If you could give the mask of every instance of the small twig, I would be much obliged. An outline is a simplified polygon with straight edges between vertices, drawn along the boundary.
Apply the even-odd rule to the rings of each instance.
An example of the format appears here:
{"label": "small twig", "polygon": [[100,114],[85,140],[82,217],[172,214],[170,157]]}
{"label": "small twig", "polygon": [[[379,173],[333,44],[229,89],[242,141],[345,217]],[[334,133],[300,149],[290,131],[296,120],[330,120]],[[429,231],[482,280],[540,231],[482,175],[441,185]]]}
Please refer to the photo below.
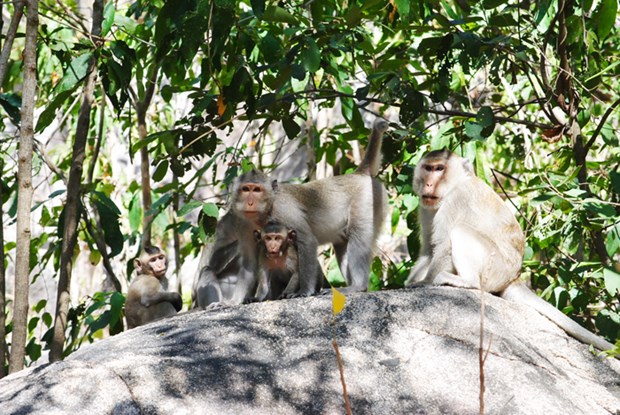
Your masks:
{"label": "small twig", "polygon": [[[337,360],[340,373],[341,381],[343,389],[343,393],[345,402],[345,407],[348,415],[352,415],[350,404],[346,387],[346,382],[345,382],[343,365],[337,342],[335,336],[335,326],[334,329],[334,339],[332,344],[336,353]],[[335,322],[335,316],[334,319]]]}

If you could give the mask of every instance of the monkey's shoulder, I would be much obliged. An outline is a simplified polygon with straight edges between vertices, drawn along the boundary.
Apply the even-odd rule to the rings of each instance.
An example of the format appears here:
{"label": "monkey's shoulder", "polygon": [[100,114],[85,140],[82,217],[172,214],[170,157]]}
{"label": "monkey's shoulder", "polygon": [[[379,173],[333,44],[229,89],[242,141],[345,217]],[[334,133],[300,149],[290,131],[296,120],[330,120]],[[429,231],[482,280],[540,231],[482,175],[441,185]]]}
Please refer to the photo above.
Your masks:
{"label": "monkey's shoulder", "polygon": [[164,276],[161,280],[151,275],[141,274],[134,278],[130,285],[130,289],[134,288],[138,288],[141,290],[156,290],[158,291],[164,289],[164,286],[167,285],[167,280]]}

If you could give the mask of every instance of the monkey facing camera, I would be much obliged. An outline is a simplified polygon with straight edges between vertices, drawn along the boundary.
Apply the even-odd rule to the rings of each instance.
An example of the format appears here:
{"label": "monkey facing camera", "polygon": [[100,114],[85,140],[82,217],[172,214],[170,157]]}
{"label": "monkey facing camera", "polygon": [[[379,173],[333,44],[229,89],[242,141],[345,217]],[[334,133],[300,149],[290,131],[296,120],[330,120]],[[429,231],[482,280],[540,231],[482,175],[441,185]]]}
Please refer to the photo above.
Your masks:
{"label": "monkey facing camera", "polygon": [[444,149],[430,152],[421,159],[414,172],[413,188],[420,198],[419,220],[421,225],[422,245],[420,254],[405,285],[411,287],[427,285],[449,285],[457,287],[480,289],[500,296],[506,299],[531,306],[578,340],[604,350],[614,349],[612,344],[584,328],[547,302],[537,296],[519,279],[525,244],[524,234],[511,211],[497,194],[485,183],[475,175],[469,161]]}
{"label": "monkey facing camera", "polygon": [[140,256],[134,262],[137,275],[129,287],[125,307],[126,322],[129,329],[157,320],[174,315],[182,308],[182,300],[179,293],[167,291],[168,287],[168,282],[165,276],[168,267],[167,256],[159,247],[147,246],[143,250]]}
{"label": "monkey facing camera", "polygon": [[[299,274],[299,266],[297,246],[297,232],[293,229],[289,229],[277,222],[271,221],[261,230],[255,230],[254,234],[258,244],[258,262],[257,266],[258,280],[258,286],[255,301],[273,300],[296,297],[300,287]],[[321,285],[315,288],[317,292],[324,286],[329,286],[319,264],[317,264],[317,273],[316,279]]]}
{"label": "monkey facing camera", "polygon": [[248,300],[255,294],[258,283],[256,272],[258,242],[252,230],[264,228],[268,221],[275,221],[286,229],[295,231],[294,253],[289,249],[292,258],[296,257],[299,284],[294,294],[290,292],[288,283],[283,293],[287,296],[309,296],[317,293],[323,285],[323,276],[317,258],[317,251],[319,244],[333,243],[340,268],[348,285],[347,291],[365,291],[368,285],[369,273],[375,243],[387,212],[387,192],[380,180],[375,177],[378,173],[381,159],[381,143],[389,124],[379,118],[373,125],[366,153],[360,165],[353,174],[333,177],[302,184],[281,184],[270,180],[266,174],[255,170],[243,174],[236,180],[229,193],[231,198],[229,211],[217,225],[216,238],[209,265],[202,270],[194,286],[193,295],[195,307],[210,307],[214,304],[240,304]]}

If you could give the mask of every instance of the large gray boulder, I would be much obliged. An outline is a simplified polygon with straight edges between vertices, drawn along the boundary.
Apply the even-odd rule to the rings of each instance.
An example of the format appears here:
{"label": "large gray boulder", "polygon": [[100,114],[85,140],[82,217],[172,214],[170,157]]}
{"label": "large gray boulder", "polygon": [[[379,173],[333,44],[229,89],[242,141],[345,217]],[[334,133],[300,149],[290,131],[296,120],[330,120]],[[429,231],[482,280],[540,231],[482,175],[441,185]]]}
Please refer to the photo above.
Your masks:
{"label": "large gray boulder", "polygon": [[[18,372],[0,381],[0,414],[11,414],[345,414],[343,390],[332,340],[335,332],[343,362],[347,389],[353,414],[477,414],[479,410],[479,371],[478,364],[480,292],[442,286],[349,295],[346,307],[333,325],[330,296],[251,304],[214,311],[193,312],[144,326],[82,348],[64,361]],[[484,366],[486,414],[620,414],[620,361],[597,356],[532,309],[486,294],[485,343],[491,346]]]}

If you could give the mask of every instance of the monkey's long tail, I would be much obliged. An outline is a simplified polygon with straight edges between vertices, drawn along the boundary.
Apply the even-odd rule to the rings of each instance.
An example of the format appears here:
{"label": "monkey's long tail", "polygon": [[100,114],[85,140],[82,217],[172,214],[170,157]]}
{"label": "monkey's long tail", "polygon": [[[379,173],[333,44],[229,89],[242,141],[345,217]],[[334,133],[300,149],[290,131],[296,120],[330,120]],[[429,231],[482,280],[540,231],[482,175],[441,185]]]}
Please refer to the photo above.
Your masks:
{"label": "monkey's long tail", "polygon": [[501,295],[502,298],[521,304],[525,304],[530,306],[549,319],[571,336],[586,344],[590,344],[601,350],[611,350],[616,347],[611,343],[589,331],[571,319],[552,305],[540,298],[523,283],[512,283]]}
{"label": "monkey's long tail", "polygon": [[378,174],[381,161],[381,151],[383,135],[387,130],[389,126],[388,122],[378,117],[374,122],[365,155],[361,163],[357,169],[356,173],[374,176]]}

